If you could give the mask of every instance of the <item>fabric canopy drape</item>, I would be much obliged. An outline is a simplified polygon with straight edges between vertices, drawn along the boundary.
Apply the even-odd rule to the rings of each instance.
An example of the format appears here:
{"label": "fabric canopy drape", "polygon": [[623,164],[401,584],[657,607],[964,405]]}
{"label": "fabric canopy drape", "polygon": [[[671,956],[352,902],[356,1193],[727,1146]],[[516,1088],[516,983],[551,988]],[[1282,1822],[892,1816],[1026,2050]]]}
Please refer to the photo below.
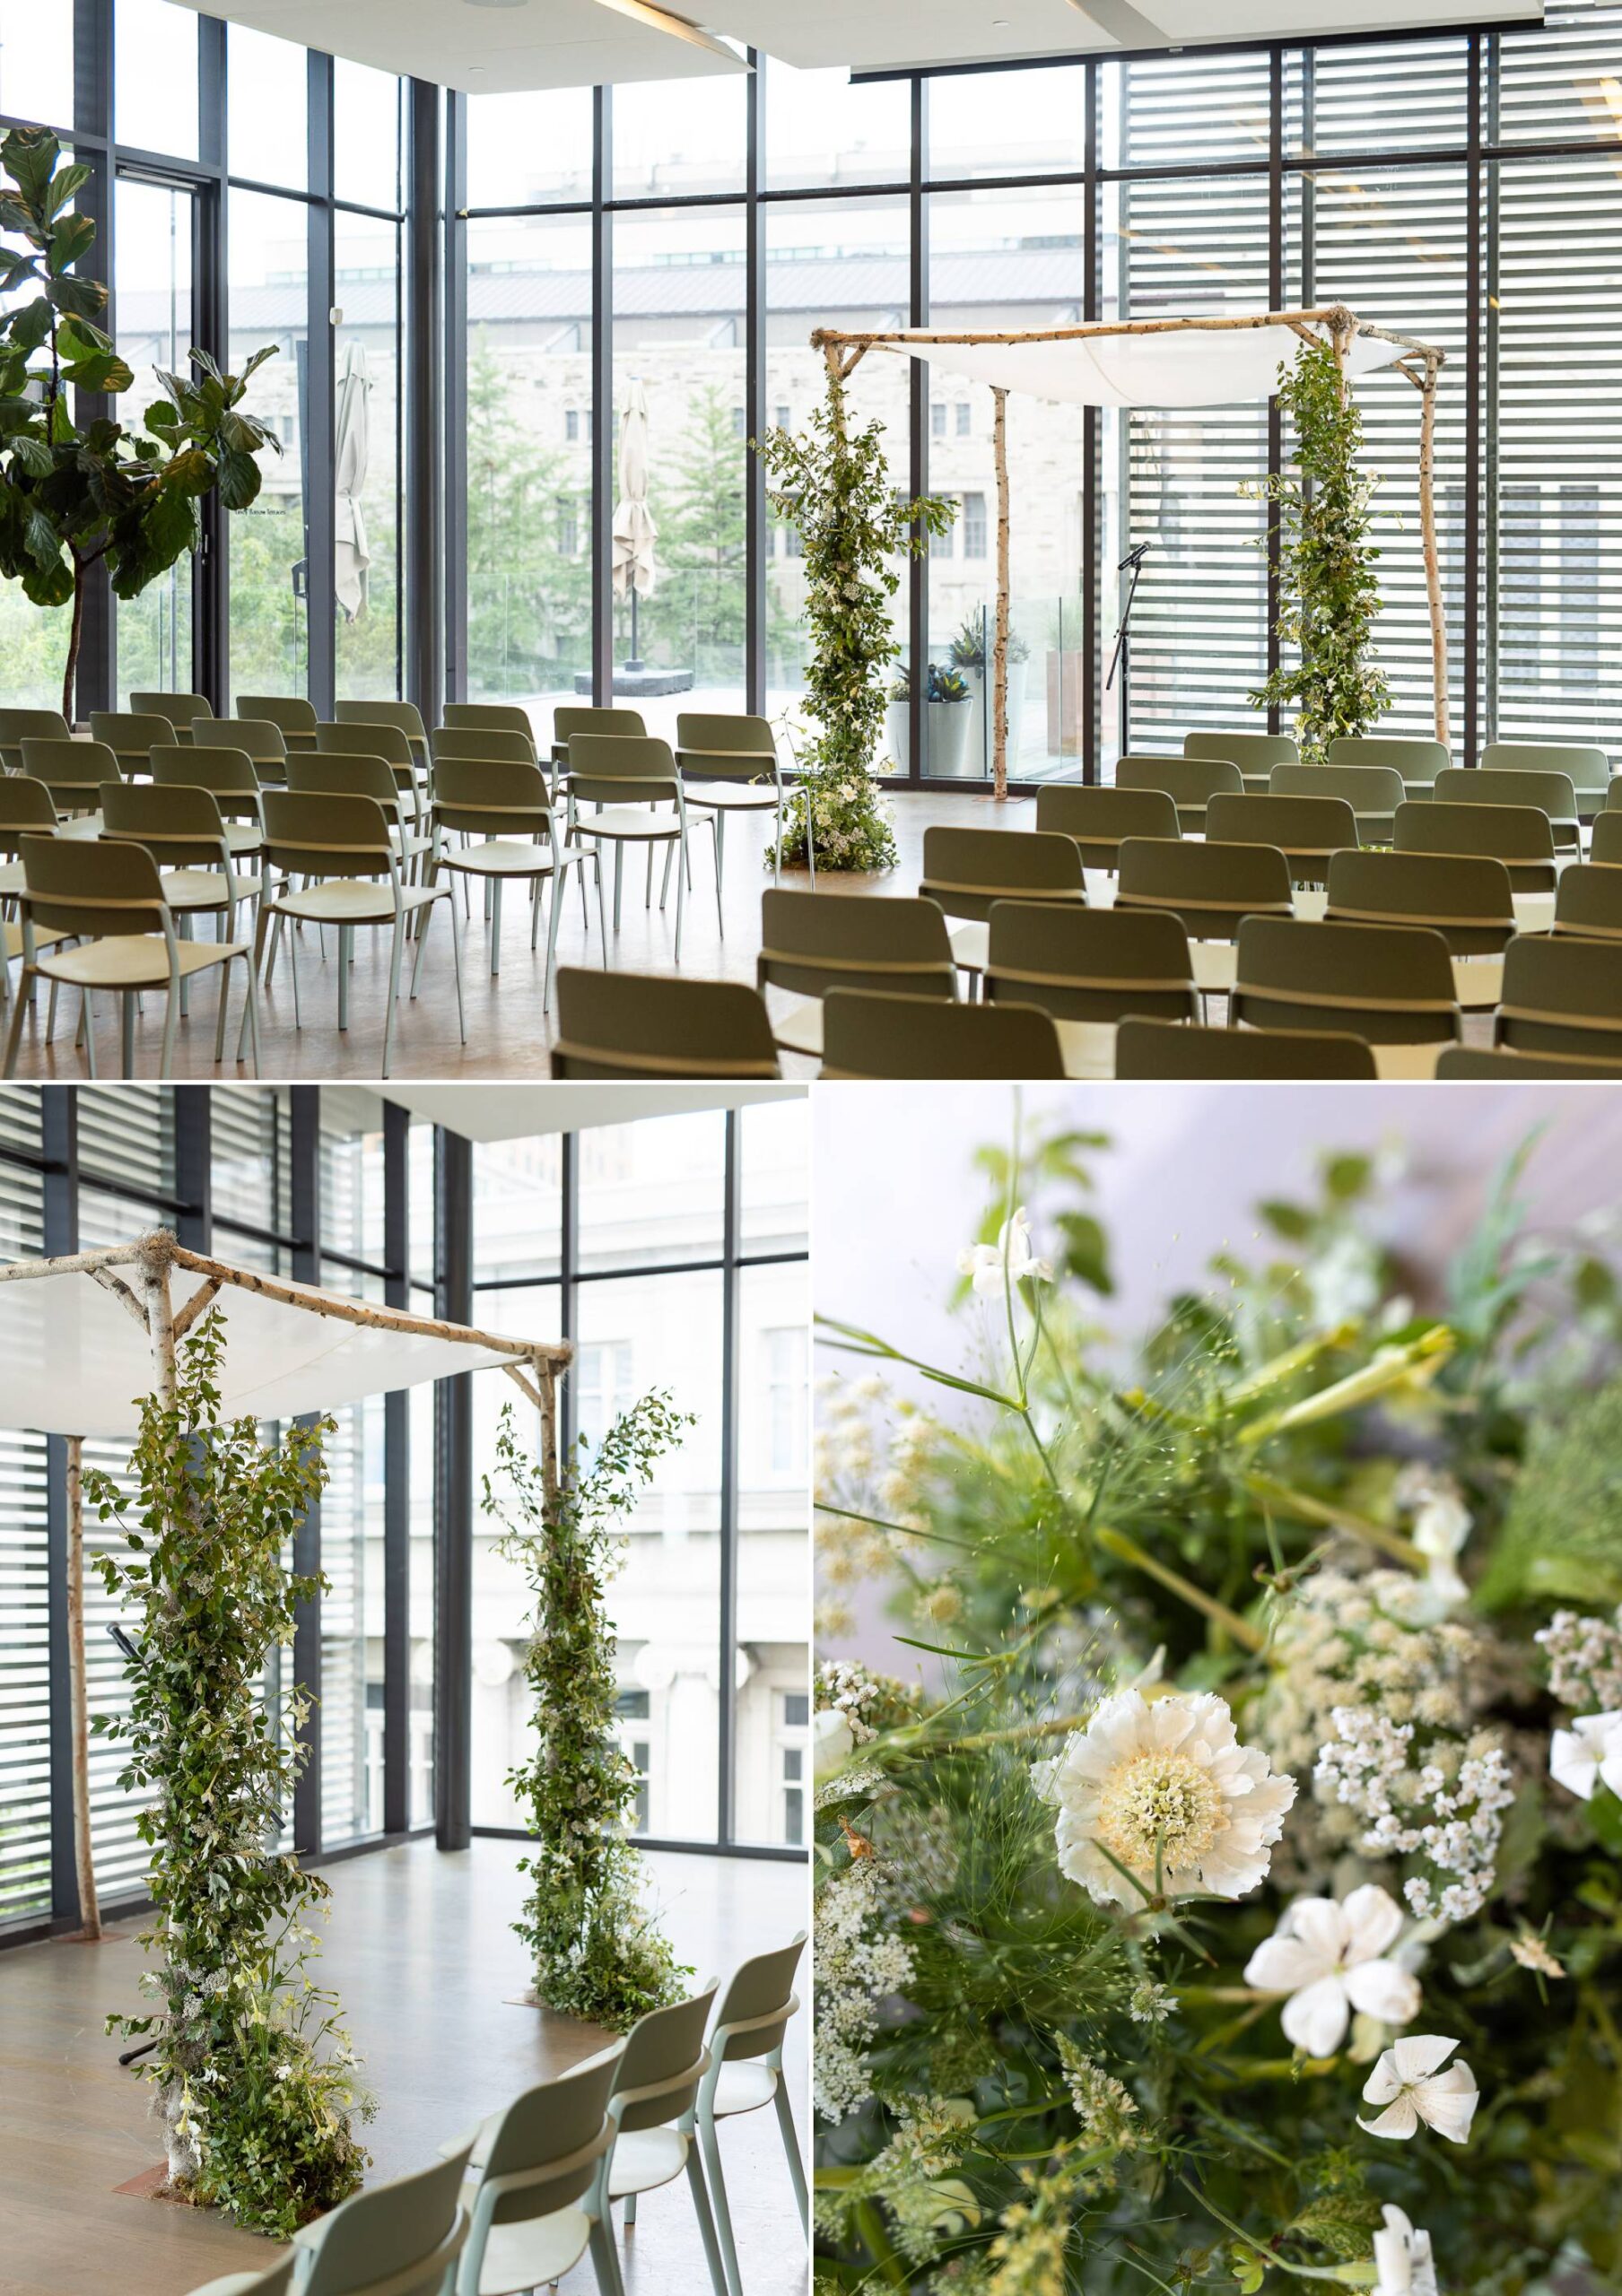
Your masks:
{"label": "fabric canopy drape", "polygon": [[364,351],[359,344],[348,344],[339,381],[335,438],[335,591],[339,605],[352,622],[364,613],[368,600],[371,556],[362,500],[369,465],[369,399],[371,384]]}
{"label": "fabric canopy drape", "polygon": [[616,596],[649,597],[653,592],[655,578],[654,548],[658,529],[648,503],[650,475],[647,396],[641,381],[631,382],[623,414],[618,461],[619,497],[612,525],[612,581]]}
{"label": "fabric canopy drape", "polygon": [[[946,372],[1054,402],[1121,408],[1177,409],[1267,400],[1278,390],[1280,368],[1294,359],[1301,336],[1285,322],[1218,332],[1187,323],[1152,333],[1077,335],[1065,339],[967,344],[930,339],[926,334],[903,332],[876,339],[872,347],[900,355],[919,357]],[[1400,344],[1361,333],[1349,344],[1345,370],[1351,379],[1394,364],[1405,355]]]}

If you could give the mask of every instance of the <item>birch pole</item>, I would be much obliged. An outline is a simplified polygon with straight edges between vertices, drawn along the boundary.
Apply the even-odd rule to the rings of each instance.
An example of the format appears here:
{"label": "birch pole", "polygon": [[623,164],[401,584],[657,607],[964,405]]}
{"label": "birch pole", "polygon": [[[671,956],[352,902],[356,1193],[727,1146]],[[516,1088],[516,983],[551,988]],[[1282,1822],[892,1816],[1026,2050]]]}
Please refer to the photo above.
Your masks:
{"label": "birch pole", "polygon": [[74,1858],[83,1938],[87,1942],[98,1941],[103,1934],[94,1874],[89,1784],[89,1726],[84,1620],[83,1478],[83,1436],[66,1436],[66,1604]]}
{"label": "birch pole", "polygon": [[1007,794],[1007,659],[1009,631],[1009,487],[1007,447],[1007,387],[994,385],[994,449],[998,511],[997,550],[997,595],[992,691],[993,728],[993,795],[996,802],[1005,801]]}
{"label": "birch pole", "polygon": [[1436,739],[1445,746],[1450,743],[1447,639],[1440,572],[1434,489],[1435,424],[1438,360],[1427,356],[1421,383],[1421,421],[1418,464],[1418,491],[1424,561],[1432,637],[1435,731]]}

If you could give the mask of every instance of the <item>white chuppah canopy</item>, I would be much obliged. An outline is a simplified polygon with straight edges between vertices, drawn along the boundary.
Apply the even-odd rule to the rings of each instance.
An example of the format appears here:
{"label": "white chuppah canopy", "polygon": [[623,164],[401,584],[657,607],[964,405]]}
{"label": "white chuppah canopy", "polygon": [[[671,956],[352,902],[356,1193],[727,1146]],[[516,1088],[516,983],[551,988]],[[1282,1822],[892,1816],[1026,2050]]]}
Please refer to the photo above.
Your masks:
{"label": "white chuppah canopy", "polygon": [[1437,550],[1433,484],[1435,389],[1444,354],[1435,347],[1360,319],[1343,305],[1301,310],[1096,322],[1075,326],[1012,332],[900,329],[853,332],[818,328],[810,342],[823,352],[832,380],[842,382],[871,348],[929,361],[947,371],[990,384],[994,395],[994,445],[998,501],[998,595],[993,665],[994,792],[999,799],[1007,793],[1007,670],[1009,605],[1008,515],[1006,404],[1010,388],[1061,403],[1126,408],[1178,409],[1266,401],[1277,392],[1280,369],[1303,341],[1329,343],[1339,366],[1343,396],[1358,377],[1383,369],[1399,369],[1421,393],[1418,483],[1420,521],[1432,633],[1435,728],[1443,744],[1449,738],[1445,625]]}
{"label": "white chuppah canopy", "polygon": [[540,1413],[542,1468],[549,1494],[557,1490],[555,1382],[571,1356],[568,1344],[520,1340],[349,1298],[240,1267],[184,1248],[169,1231],[156,1231],[128,1244],[0,1267],[0,1358],[6,1365],[5,1424],[65,1436],[68,1442],[67,1617],[76,1862],[85,1935],[100,1934],[91,1848],[88,1791],[88,1718],[84,1661],[82,1454],[83,1438],[132,1439],[148,1395],[173,1395],[178,1343],[217,1299],[230,1322],[220,1388],[226,1415],[290,1420],[464,1371],[497,1366],[511,1377]]}

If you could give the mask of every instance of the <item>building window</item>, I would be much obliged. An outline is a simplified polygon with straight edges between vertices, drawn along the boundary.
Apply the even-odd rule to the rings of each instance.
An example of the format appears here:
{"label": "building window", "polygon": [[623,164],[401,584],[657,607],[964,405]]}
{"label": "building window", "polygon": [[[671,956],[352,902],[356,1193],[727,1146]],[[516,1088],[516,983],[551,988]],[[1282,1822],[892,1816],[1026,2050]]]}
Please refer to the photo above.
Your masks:
{"label": "building window", "polygon": [[956,529],[955,522],[942,534],[929,536],[928,554],[930,559],[951,559],[955,553],[955,536]]}
{"label": "building window", "polygon": [[965,559],[983,559],[987,553],[987,510],[985,494],[979,492],[968,492],[963,497],[960,521],[963,536],[963,554]]}
{"label": "building window", "polygon": [[802,1693],[779,1692],[775,1750],[779,1802],[780,1839],[789,1847],[805,1843],[805,1779],[806,1749],[808,1733],[808,1699]]}
{"label": "building window", "polygon": [[957,437],[966,437],[971,435],[971,405],[967,403],[957,403],[955,409],[955,425]]}
{"label": "building window", "polygon": [[930,436],[935,439],[945,439],[947,434],[947,409],[944,403],[934,403],[930,408]]}
{"label": "building window", "polygon": [[571,407],[565,410],[565,435],[568,441],[574,442],[580,439],[580,411],[576,408]]}
{"label": "building window", "polygon": [[622,1750],[638,1774],[633,1820],[629,1831],[644,1836],[650,1831],[650,1777],[651,1767],[651,1739],[647,1727],[650,1718],[650,1698],[647,1690],[622,1691],[615,1701]]}
{"label": "building window", "polygon": [[629,1339],[584,1344],[577,1351],[575,1374],[579,1433],[589,1450],[595,1451],[615,1418],[632,1403],[632,1348]]}
{"label": "building window", "polygon": [[579,534],[578,506],[573,497],[560,495],[556,500],[557,547],[560,556],[573,557],[579,553]]}
{"label": "building window", "polygon": [[734,437],[740,439],[745,439],[747,434],[746,411],[744,407],[734,405],[731,410],[732,429]]}
{"label": "building window", "polygon": [[790,427],[790,408],[786,404],[779,404],[775,410],[775,422],[778,429],[787,430]]}
{"label": "building window", "polygon": [[772,1476],[789,1479],[803,1474],[807,1457],[807,1335],[803,1326],[770,1329],[763,1335],[767,1357],[769,1466]]}

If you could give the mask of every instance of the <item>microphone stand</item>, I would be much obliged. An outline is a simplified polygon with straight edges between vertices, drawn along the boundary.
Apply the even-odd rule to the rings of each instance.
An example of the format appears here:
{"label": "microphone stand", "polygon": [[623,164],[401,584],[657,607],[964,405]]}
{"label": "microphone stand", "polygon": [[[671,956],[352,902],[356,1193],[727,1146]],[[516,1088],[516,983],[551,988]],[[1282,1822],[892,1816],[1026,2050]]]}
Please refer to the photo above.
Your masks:
{"label": "microphone stand", "polygon": [[1119,715],[1119,754],[1129,752],[1129,716],[1130,659],[1130,617],[1144,561],[1152,544],[1147,539],[1129,552],[1118,564],[1117,572],[1130,571],[1111,660],[1104,683],[1105,692],[1110,690],[1120,670],[1121,689]]}

